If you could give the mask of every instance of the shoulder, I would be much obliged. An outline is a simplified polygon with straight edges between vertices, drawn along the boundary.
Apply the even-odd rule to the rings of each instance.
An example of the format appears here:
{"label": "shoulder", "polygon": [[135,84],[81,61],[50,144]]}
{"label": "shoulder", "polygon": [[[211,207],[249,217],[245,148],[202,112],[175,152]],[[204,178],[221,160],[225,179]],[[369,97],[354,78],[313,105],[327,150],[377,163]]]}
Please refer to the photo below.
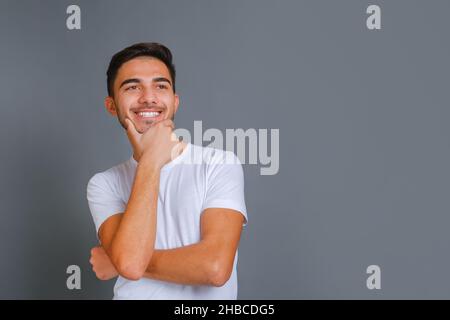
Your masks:
{"label": "shoulder", "polygon": [[88,184],[88,189],[91,187],[99,187],[103,188],[114,189],[116,184],[120,182],[121,176],[129,169],[130,163],[130,159],[106,170],[96,173],[89,179]]}

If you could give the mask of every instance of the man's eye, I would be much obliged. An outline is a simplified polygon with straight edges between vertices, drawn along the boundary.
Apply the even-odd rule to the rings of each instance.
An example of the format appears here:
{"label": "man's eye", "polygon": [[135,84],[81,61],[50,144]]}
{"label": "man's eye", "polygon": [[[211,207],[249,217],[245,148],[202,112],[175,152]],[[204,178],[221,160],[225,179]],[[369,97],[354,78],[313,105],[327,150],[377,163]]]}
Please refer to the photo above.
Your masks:
{"label": "man's eye", "polygon": [[161,84],[157,86],[159,89],[167,89],[167,86],[162,84]]}
{"label": "man's eye", "polygon": [[137,87],[136,85],[132,86],[131,86],[127,88],[126,87],[126,91],[130,90],[134,90],[138,88]]}

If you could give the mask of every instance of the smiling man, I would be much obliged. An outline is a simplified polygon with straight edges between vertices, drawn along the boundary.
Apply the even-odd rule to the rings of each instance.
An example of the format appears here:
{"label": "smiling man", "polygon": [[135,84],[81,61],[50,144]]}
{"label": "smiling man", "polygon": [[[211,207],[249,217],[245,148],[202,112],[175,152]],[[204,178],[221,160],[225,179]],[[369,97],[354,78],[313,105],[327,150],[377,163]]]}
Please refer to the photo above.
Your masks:
{"label": "smiling man", "polygon": [[114,289],[114,299],[237,299],[237,273],[238,247],[242,229],[248,223],[244,195],[244,180],[242,167],[236,156],[232,152],[198,146],[178,140],[175,135],[173,121],[179,105],[179,98],[175,89],[175,70],[170,49],[158,43],[139,43],[124,49],[112,57],[107,73],[108,96],[104,99],[107,111],[116,118],[125,130],[133,151],[128,160],[105,171],[95,174],[89,181],[87,188],[87,197],[100,245],[92,249],[90,261],[98,278],[106,281],[118,276]]}

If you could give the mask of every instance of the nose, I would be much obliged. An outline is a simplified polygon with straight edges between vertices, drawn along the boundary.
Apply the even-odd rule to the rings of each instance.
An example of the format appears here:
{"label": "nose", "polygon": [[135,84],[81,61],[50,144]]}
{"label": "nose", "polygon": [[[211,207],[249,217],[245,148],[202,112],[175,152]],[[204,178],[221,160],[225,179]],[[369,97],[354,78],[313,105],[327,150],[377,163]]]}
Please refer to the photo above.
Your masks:
{"label": "nose", "polygon": [[138,101],[141,104],[153,104],[157,105],[158,103],[158,98],[155,92],[151,88],[147,88],[146,87],[142,88],[141,94]]}

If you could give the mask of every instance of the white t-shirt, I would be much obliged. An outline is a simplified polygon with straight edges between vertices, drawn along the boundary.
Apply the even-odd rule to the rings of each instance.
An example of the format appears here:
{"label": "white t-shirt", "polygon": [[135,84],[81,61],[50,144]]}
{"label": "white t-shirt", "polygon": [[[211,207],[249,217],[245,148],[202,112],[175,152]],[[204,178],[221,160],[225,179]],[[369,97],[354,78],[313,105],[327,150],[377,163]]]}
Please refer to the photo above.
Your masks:
{"label": "white t-shirt", "polygon": [[[244,194],[244,178],[241,164],[233,152],[199,146],[188,143],[182,154],[161,168],[157,211],[157,224],[155,249],[171,249],[196,243],[200,241],[200,217],[204,209],[213,207],[218,208],[229,208],[241,212],[245,218],[244,227],[247,223],[247,215]],[[114,287],[114,299],[237,299],[237,267],[238,253],[236,252],[233,270],[230,278],[222,287],[185,285],[146,278],[142,278],[137,281],[131,281],[119,276]],[[87,188],[87,197],[90,209],[96,228],[97,234],[102,223],[111,216],[125,211],[132,187],[137,166],[137,163],[132,156],[128,160],[103,172],[95,174],[89,181]]]}

